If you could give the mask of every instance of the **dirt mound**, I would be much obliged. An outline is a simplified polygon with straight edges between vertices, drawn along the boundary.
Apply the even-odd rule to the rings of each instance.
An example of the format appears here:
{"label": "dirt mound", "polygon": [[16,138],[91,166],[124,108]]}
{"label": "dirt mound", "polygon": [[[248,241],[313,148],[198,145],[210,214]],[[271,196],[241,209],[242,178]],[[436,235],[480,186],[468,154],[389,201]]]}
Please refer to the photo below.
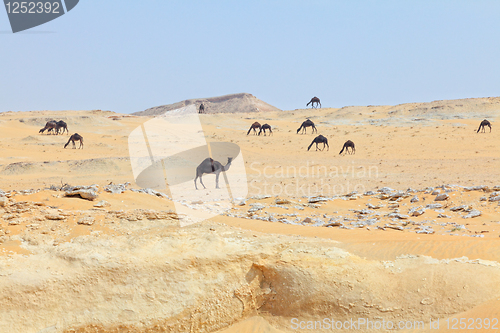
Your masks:
{"label": "dirt mound", "polygon": [[248,93],[241,93],[237,94],[233,94],[216,97],[193,99],[186,100],[172,104],[154,107],[140,112],[133,113],[133,115],[148,116],[156,116],[172,110],[178,109],[190,105],[195,104],[197,109],[202,102],[205,108],[205,113],[239,113],[260,112],[279,111],[281,110],[263,101]]}

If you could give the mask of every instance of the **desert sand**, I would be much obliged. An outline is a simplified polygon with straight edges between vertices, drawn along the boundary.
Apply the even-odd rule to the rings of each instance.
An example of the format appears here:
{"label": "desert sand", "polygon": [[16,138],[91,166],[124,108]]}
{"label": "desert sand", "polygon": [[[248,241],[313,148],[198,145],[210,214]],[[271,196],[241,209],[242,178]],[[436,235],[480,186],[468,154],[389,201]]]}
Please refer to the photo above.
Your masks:
{"label": "desert sand", "polygon": [[[419,330],[397,329],[403,332],[431,332],[429,321],[439,321],[439,331],[445,332],[455,318],[500,318],[500,178],[500,133],[497,129],[500,112],[500,98],[483,98],[383,106],[351,106],[338,109],[331,108],[200,115],[207,142],[233,142],[240,147],[248,178],[248,196],[236,200],[233,208],[202,223],[181,227],[174,200],[168,191],[144,191],[135,183],[129,158],[128,135],[153,116],[126,115],[107,111],[41,111],[0,113],[0,317],[0,332],[327,332],[331,329],[294,330],[292,318],[308,323],[328,318],[340,321],[361,318],[381,321],[425,323]],[[38,134],[39,129],[50,119],[65,120],[70,131],[84,136],[84,149],[62,148],[70,136]],[[315,122],[318,132],[328,138],[329,150],[306,149],[317,134],[296,134],[301,123],[308,118]],[[245,135],[253,121],[272,125],[273,136]],[[71,186],[85,186],[97,196],[93,201],[65,194]],[[338,155],[346,139],[356,144],[356,154]],[[482,119],[491,120],[492,132],[475,133]],[[206,174],[203,181],[208,188],[215,188],[215,177]]]}

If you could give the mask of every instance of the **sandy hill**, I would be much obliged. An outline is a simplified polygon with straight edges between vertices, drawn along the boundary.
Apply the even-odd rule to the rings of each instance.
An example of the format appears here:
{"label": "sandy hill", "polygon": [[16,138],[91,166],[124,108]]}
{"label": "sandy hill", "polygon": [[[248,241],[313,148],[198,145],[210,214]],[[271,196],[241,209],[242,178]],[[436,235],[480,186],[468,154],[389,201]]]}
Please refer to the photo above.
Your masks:
{"label": "sandy hill", "polygon": [[134,115],[147,116],[156,116],[172,110],[178,109],[195,103],[197,108],[202,102],[205,107],[205,112],[210,114],[217,113],[245,113],[260,112],[279,111],[281,110],[257,98],[251,94],[245,93],[240,93],[238,94],[231,94],[217,97],[205,98],[191,99],[167,105],[159,106],[147,109],[147,110],[134,113]]}

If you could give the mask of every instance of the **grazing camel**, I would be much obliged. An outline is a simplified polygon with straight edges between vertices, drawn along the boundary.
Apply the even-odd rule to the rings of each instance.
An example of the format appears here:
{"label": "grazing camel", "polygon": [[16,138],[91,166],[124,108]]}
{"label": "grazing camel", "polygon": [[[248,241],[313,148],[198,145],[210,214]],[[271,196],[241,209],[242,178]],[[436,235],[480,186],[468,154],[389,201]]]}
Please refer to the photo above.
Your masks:
{"label": "grazing camel", "polygon": [[326,145],[327,146],[329,151],[329,147],[327,138],[321,135],[320,135],[316,137],[309,146],[307,150],[309,151],[311,147],[315,142],[316,144],[316,152],[318,149],[318,143],[322,143],[324,144],[323,149],[320,149],[320,151],[323,151]]}
{"label": "grazing camel", "polygon": [[199,114],[204,114],[205,112],[205,108],[202,102],[199,107]]}
{"label": "grazing camel", "polygon": [[303,122],[299,128],[297,130],[297,135],[302,128],[302,134],[306,133],[306,127],[312,127],[312,134],[313,132],[313,135],[315,130],[317,134],[317,130],[314,124],[311,120],[307,119],[307,120]]}
{"label": "grazing camel", "polygon": [[62,133],[60,134],[63,134],[65,130],[66,131],[68,135],[69,133],[66,122],[65,122],[61,120],[56,123],[56,134],[59,134],[59,131],[62,127]]}
{"label": "grazing camel", "polygon": [[491,132],[491,123],[487,120],[486,119],[484,120],[480,123],[479,129],[478,127],[477,134],[482,129],[483,134],[485,132],[485,128],[487,125],[490,129],[490,134]]}
{"label": "grazing camel", "polygon": [[306,108],[310,103],[311,105],[311,107],[314,108],[314,104],[316,103],[316,108],[319,103],[320,109],[321,107],[320,99],[316,96],[312,98],[309,103],[306,104]]}
{"label": "grazing camel", "polygon": [[78,147],[83,149],[83,137],[77,133],[75,133],[70,137],[68,141],[65,145],[64,148],[66,148],[69,143],[72,142],[73,144],[73,149],[76,149],[75,141],[80,141],[80,146]]}
{"label": "grazing camel", "polygon": [[346,148],[346,153],[349,153],[349,148],[351,148],[351,153],[349,154],[354,154],[355,152],[355,147],[354,143],[350,140],[349,140],[345,142],[342,149],[339,154],[340,155]]}
{"label": "grazing camel", "polygon": [[266,130],[269,130],[271,136],[272,133],[273,135],[272,129],[271,131],[271,126],[268,124],[263,124],[258,134],[259,136],[263,130],[264,134],[265,137],[266,135]]}
{"label": "grazing camel", "polygon": [[254,122],[251,126],[247,133],[248,136],[250,132],[253,128],[254,134],[254,135],[257,134],[256,128],[257,130],[257,127],[260,131],[261,127],[260,123],[256,122]]}
{"label": "grazing camel", "polygon": [[55,120],[51,120],[46,123],[45,127],[40,130],[39,129],[39,133],[44,133],[45,130],[49,130],[47,132],[47,134],[54,129],[54,131],[57,127],[57,122]]}
{"label": "grazing camel", "polygon": [[196,180],[200,177],[200,182],[203,186],[206,190],[206,188],[202,181],[202,174],[216,174],[216,188],[219,189],[219,176],[221,171],[227,171],[230,166],[232,161],[232,157],[228,157],[228,162],[224,167],[219,161],[215,161],[211,158],[207,158],[203,161],[201,163],[196,169],[196,177],[194,181],[196,190],[198,190]]}

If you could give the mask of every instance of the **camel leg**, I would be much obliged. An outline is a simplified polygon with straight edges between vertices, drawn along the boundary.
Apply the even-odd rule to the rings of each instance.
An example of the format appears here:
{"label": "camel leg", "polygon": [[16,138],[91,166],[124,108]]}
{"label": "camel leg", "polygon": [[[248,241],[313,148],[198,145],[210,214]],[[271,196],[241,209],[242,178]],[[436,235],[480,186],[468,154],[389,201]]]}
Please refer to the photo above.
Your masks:
{"label": "camel leg", "polygon": [[202,181],[202,176],[201,175],[199,176],[200,182],[204,188],[205,190],[206,188],[203,182]]}
{"label": "camel leg", "polygon": [[220,172],[217,172],[216,175],[216,189],[220,189],[219,186],[219,176]]}

